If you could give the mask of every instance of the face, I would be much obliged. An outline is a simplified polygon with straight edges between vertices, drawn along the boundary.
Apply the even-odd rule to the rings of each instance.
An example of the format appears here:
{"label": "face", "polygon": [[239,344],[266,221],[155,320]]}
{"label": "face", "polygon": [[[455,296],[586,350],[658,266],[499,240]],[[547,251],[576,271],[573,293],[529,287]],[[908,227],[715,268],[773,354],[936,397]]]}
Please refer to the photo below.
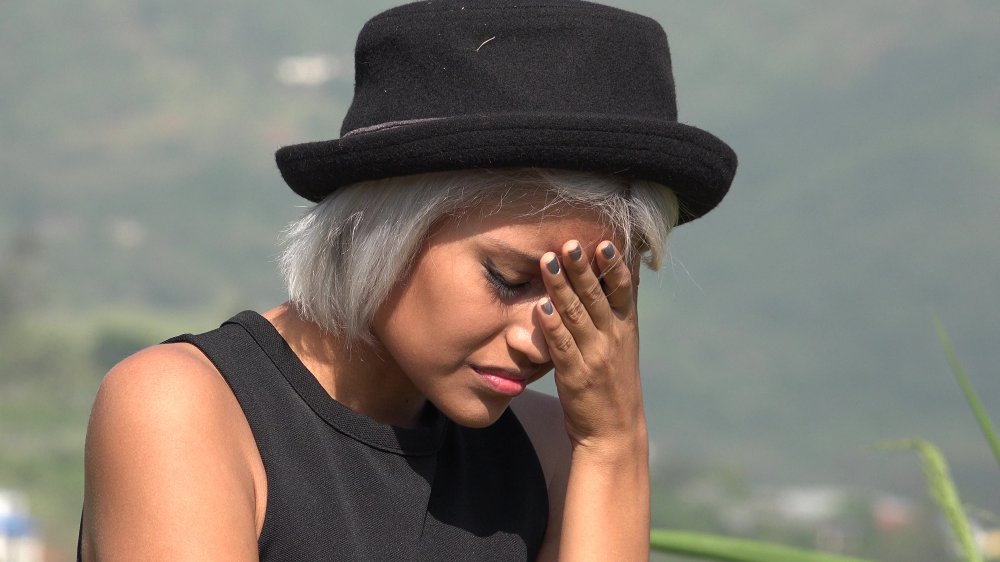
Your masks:
{"label": "face", "polygon": [[551,369],[549,354],[535,316],[535,303],[546,294],[538,264],[544,252],[557,251],[569,240],[578,240],[589,256],[601,241],[609,239],[622,246],[600,223],[598,217],[574,210],[555,216],[523,218],[524,206],[512,205],[492,214],[472,211],[461,218],[446,218],[432,230],[404,283],[399,284],[375,316],[374,331],[401,376],[407,377],[419,394],[434,403],[447,417],[464,426],[483,427],[495,422],[514,396]]}

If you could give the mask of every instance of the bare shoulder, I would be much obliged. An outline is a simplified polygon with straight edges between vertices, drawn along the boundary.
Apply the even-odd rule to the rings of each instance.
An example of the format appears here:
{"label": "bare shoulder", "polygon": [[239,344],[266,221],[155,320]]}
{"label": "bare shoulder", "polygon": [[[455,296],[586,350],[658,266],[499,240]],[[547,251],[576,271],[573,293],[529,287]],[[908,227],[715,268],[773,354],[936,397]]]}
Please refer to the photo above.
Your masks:
{"label": "bare shoulder", "polygon": [[118,363],[106,376],[99,390],[95,404],[94,416],[106,414],[112,415],[128,413],[131,408],[145,409],[150,407],[157,408],[181,409],[191,405],[194,401],[210,399],[216,394],[227,389],[225,383],[218,375],[210,361],[193,346],[186,344],[164,344],[144,349]]}
{"label": "bare shoulder", "polygon": [[191,344],[167,344],[147,348],[123,360],[106,375],[97,394],[90,418],[87,445],[88,453],[105,445],[112,445],[117,452],[125,443],[145,450],[160,447],[167,444],[195,446],[220,434],[229,434],[239,428],[239,406],[224,380],[208,359]]}
{"label": "bare shoulder", "polygon": [[256,555],[258,497],[263,474],[251,431],[234,396],[211,362],[197,348],[186,343],[149,347],[122,361],[107,374],[97,394],[87,432],[83,525],[82,530],[84,559],[121,560],[254,559]]}

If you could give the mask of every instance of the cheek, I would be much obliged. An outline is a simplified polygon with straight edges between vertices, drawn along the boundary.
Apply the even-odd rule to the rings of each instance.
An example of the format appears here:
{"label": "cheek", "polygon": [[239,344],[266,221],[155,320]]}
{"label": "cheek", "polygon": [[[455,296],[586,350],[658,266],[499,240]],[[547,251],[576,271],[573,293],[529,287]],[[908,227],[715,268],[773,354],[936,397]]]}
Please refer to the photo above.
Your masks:
{"label": "cheek", "polygon": [[468,282],[466,272],[458,271],[454,263],[432,261],[428,263],[421,263],[419,268],[413,273],[398,302],[398,314],[400,322],[415,328],[420,326],[427,336],[447,336],[461,329],[461,324],[471,304],[472,298],[472,288]]}
{"label": "cheek", "polygon": [[498,328],[498,305],[491,297],[481,276],[477,277],[471,266],[461,267],[453,261],[425,259],[416,264],[407,283],[394,291],[377,317],[376,333],[396,360],[423,369],[444,363],[450,364],[460,362],[473,350],[487,340]]}

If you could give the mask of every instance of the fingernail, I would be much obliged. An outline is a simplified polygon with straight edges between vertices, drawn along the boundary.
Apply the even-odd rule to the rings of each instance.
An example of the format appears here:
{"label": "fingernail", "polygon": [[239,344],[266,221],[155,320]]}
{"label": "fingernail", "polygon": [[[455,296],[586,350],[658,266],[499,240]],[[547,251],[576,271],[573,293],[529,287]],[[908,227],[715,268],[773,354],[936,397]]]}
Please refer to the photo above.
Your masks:
{"label": "fingernail", "polygon": [[541,305],[542,311],[547,315],[552,315],[554,310],[551,300],[547,298]]}
{"label": "fingernail", "polygon": [[554,275],[558,274],[560,271],[560,265],[558,261],[557,257],[552,257],[550,261],[546,265],[549,272]]}
{"label": "fingernail", "polygon": [[569,251],[569,255],[573,262],[579,261],[582,256],[582,249],[578,243],[574,248]]}
{"label": "fingernail", "polygon": [[608,243],[601,251],[605,258],[609,260],[615,258],[615,249],[612,243]]}

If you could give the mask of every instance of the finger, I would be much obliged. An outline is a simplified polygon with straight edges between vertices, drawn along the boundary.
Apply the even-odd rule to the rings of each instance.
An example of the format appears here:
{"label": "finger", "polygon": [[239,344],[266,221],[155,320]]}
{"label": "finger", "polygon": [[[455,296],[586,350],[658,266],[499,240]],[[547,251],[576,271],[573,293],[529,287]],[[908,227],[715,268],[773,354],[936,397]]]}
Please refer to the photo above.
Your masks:
{"label": "finger", "polygon": [[538,301],[536,307],[538,311],[539,324],[547,345],[551,360],[556,370],[563,373],[569,372],[582,361],[582,356],[575,339],[563,324],[562,319],[549,297],[544,297]]}
{"label": "finger", "polygon": [[622,262],[622,257],[612,242],[604,241],[598,245],[596,254],[598,264],[604,284],[608,302],[613,310],[620,314],[627,314],[633,310],[635,305],[632,277],[628,267]]}
{"label": "finger", "polygon": [[599,329],[604,329],[610,321],[611,313],[611,308],[601,283],[591,266],[589,257],[577,240],[570,240],[563,246],[561,263],[565,266],[566,275],[577,296],[587,311],[594,325]]}
{"label": "finger", "polygon": [[541,257],[542,276],[548,295],[560,317],[562,325],[570,332],[579,346],[587,346],[598,333],[586,308],[578,297],[574,289],[571,285],[557,255],[552,252],[547,252]]}

